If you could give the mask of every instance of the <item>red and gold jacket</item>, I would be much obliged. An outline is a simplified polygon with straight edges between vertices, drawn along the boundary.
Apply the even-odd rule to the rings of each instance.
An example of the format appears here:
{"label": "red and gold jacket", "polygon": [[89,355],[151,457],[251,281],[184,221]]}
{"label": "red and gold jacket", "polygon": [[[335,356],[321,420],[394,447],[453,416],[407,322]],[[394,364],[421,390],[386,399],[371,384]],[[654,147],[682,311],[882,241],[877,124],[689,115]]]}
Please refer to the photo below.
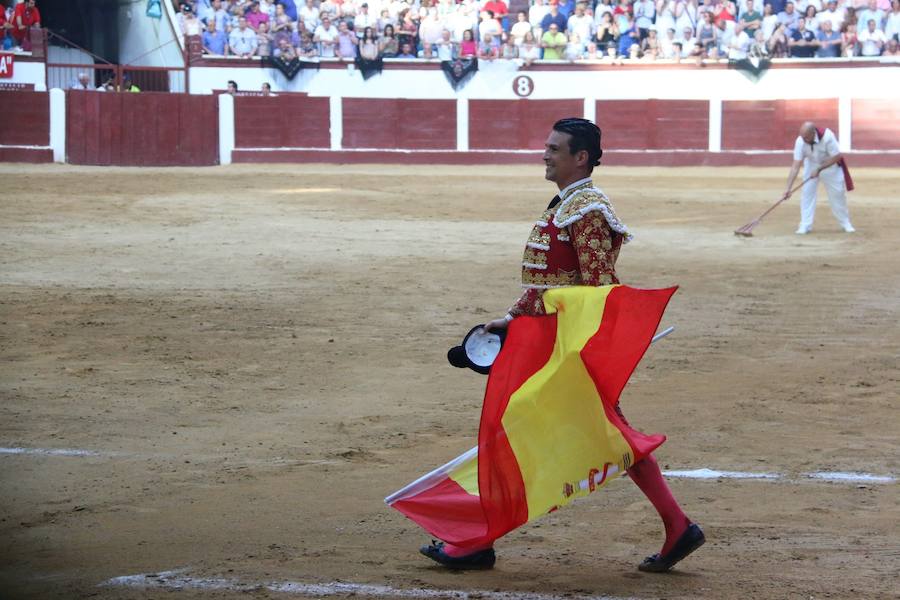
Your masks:
{"label": "red and gold jacket", "polygon": [[508,319],[523,315],[545,315],[542,297],[545,289],[581,285],[598,286],[618,283],[615,271],[615,264],[621,245],[632,238],[625,225],[617,218],[608,198],[589,179],[563,191],[559,202],[555,199],[536,222],[527,242],[523,257],[522,282],[524,293],[510,309]]}

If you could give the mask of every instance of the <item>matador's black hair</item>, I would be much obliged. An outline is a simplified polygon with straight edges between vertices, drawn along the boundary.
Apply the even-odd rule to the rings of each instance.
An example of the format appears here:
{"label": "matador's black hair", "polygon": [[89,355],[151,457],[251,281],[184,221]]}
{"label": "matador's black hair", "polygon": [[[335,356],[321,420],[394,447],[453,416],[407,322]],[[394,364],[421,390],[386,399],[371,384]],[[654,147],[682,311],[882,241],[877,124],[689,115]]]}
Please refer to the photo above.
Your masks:
{"label": "matador's black hair", "polygon": [[591,121],[581,118],[565,118],[557,121],[553,126],[553,130],[568,134],[572,137],[569,143],[570,154],[574,155],[581,150],[588,151],[588,169],[591,173],[593,168],[599,165],[603,152],[601,146],[601,129]]}

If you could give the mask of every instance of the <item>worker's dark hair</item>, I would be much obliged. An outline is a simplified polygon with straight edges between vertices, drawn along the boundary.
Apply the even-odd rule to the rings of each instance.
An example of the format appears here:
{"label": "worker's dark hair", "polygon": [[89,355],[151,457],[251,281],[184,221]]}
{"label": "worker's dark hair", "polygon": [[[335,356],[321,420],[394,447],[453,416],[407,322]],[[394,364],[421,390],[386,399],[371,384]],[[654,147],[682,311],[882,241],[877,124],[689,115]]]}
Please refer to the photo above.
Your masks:
{"label": "worker's dark hair", "polygon": [[553,130],[570,135],[569,148],[571,155],[583,150],[588,152],[588,172],[592,172],[593,168],[599,165],[602,156],[601,139],[601,129],[591,121],[581,118],[565,118],[557,121],[553,126]]}

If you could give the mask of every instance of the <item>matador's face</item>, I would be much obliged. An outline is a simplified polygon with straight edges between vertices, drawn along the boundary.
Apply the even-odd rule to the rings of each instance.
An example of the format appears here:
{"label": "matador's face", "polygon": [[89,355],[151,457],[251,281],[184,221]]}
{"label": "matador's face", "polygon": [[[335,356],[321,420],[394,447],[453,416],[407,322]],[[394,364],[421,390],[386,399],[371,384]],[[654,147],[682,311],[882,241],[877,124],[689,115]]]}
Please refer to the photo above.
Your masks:
{"label": "matador's face", "polygon": [[571,154],[569,146],[570,134],[552,130],[546,141],[543,157],[546,169],[545,174],[546,179],[557,183],[571,180],[578,170],[576,157]]}

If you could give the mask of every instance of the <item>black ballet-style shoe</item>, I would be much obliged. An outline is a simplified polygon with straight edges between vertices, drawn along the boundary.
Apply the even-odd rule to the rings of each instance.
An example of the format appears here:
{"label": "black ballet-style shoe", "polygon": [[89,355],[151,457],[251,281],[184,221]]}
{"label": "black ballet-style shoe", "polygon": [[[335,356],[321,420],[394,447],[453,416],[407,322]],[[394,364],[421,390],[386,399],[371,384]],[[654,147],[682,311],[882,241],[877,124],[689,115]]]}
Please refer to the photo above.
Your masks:
{"label": "black ballet-style shoe", "polygon": [[664,555],[658,553],[648,557],[638,566],[639,570],[644,572],[661,573],[669,571],[674,565],[686,557],[705,543],[705,537],[700,527],[695,524],[691,524],[679,538],[670,551]]}
{"label": "black ballet-style shoe", "polygon": [[433,540],[431,544],[424,546],[420,548],[420,553],[440,564],[452,570],[487,570],[493,568],[496,560],[494,549],[490,548],[462,556],[458,557],[452,557],[445,553],[444,549],[444,542],[440,542]]}

